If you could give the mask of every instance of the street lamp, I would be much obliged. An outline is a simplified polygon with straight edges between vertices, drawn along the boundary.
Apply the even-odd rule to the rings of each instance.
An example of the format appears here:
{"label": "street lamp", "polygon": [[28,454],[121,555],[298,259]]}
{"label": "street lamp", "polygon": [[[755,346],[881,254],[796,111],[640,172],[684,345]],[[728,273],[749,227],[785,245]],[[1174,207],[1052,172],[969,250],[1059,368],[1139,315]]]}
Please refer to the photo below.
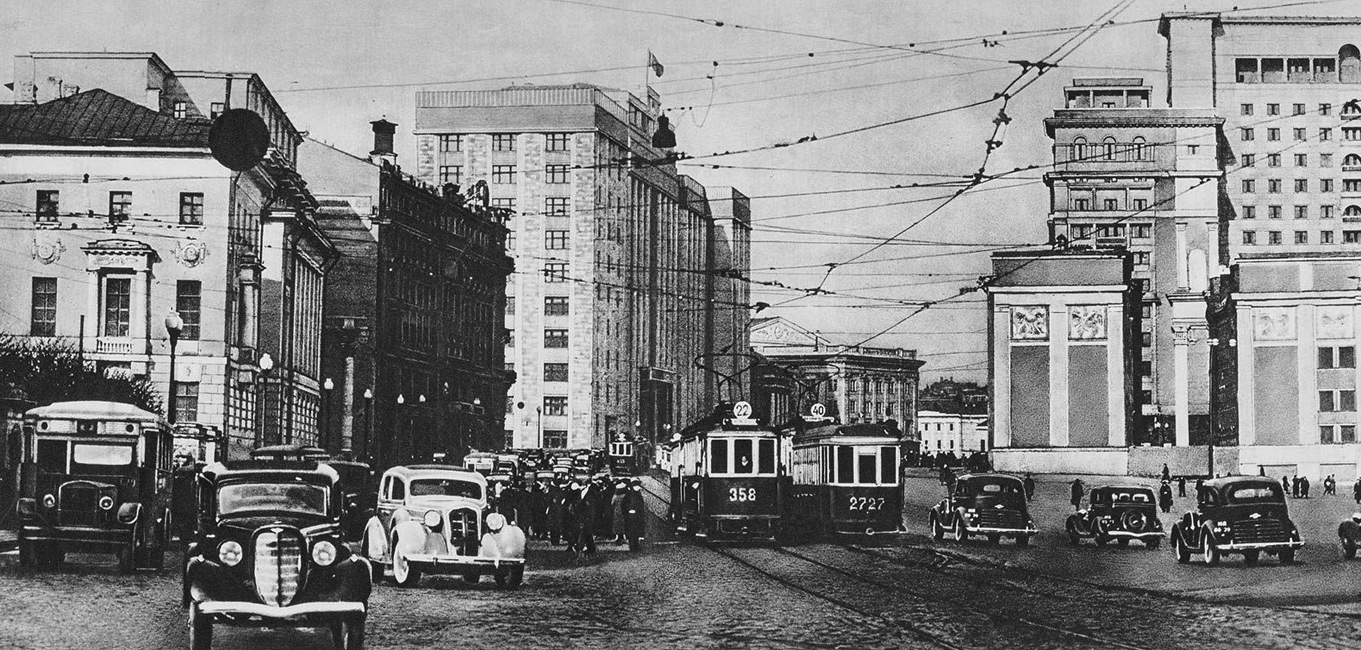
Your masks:
{"label": "street lamp", "polygon": [[319,410],[320,418],[320,424],[318,428],[318,436],[319,442],[324,441],[328,447],[333,444],[329,431],[329,418],[331,414],[331,409],[330,398],[335,385],[333,381],[330,377],[326,377],[322,385],[322,401]]}
{"label": "street lamp", "polygon": [[271,355],[266,352],[261,355],[257,362],[260,373],[260,391],[259,400],[260,422],[257,434],[257,446],[261,446],[268,438],[266,430],[268,424],[267,405],[267,378],[270,372],[274,367],[274,362]]}
{"label": "street lamp", "polygon": [[171,310],[166,317],[164,323],[169,339],[169,385],[167,405],[168,422],[173,426],[176,422],[177,417],[176,384],[176,377],[175,368],[177,343],[184,324],[182,319],[176,311]]}
{"label": "street lamp", "polygon": [[363,393],[364,403],[364,432],[363,449],[366,458],[371,454],[370,441],[372,440],[371,427],[371,411],[374,394],[370,388],[366,388]]}

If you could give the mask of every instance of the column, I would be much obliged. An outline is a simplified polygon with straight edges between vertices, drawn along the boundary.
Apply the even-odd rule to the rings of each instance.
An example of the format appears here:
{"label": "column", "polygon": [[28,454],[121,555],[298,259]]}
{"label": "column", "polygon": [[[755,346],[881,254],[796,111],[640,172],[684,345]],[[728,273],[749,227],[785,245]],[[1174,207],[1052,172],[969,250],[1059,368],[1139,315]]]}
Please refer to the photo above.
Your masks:
{"label": "column", "polygon": [[1178,289],[1185,290],[1189,288],[1188,246],[1187,239],[1187,223],[1178,221],[1175,225],[1176,267]]}
{"label": "column", "polygon": [[[1189,439],[1189,340],[1187,327],[1173,327],[1174,345],[1174,397],[1175,445],[1186,446],[1190,444]],[[1185,272],[1184,260],[1179,257],[1179,275]]]}
{"label": "column", "polygon": [[992,315],[993,361],[993,418],[991,436],[991,448],[1011,446],[1011,387],[1012,383],[1010,357],[1010,310],[1004,306],[995,307]]}
{"label": "column", "polygon": [[1122,447],[1127,444],[1125,391],[1124,370],[1124,360],[1125,332],[1121,324],[1125,323],[1122,305],[1107,305],[1107,353],[1108,445]]}
{"label": "column", "polygon": [[1238,424],[1238,439],[1240,448],[1256,445],[1255,434],[1256,414],[1253,396],[1255,391],[1254,338],[1255,334],[1252,321],[1252,308],[1239,306],[1236,316],[1236,326],[1238,342],[1237,349],[1237,378],[1236,405]]}
{"label": "column", "polygon": [[1068,384],[1069,374],[1068,351],[1068,306],[1060,304],[1050,306],[1049,340],[1050,424],[1050,445],[1054,447],[1067,447],[1069,443],[1069,391]]}
{"label": "column", "polygon": [[[1298,389],[1298,442],[1302,445],[1317,445],[1319,441],[1317,382],[1317,357],[1315,343],[1315,307],[1311,304],[1302,304],[1295,308]],[[1305,473],[1301,467],[1301,474]]]}

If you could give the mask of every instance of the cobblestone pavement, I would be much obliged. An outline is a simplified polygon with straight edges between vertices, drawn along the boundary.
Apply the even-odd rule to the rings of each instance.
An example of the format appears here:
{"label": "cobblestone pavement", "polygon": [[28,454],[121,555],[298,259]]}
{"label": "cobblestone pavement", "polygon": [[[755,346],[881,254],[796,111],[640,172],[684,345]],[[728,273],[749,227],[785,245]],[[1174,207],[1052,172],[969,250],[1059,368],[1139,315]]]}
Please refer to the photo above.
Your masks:
{"label": "cobblestone pavement", "polygon": [[[636,554],[606,543],[595,556],[579,557],[560,548],[532,545],[525,585],[515,592],[498,589],[489,580],[473,586],[457,578],[425,578],[417,589],[377,586],[370,604],[370,648],[484,647],[599,648],[1241,648],[1350,647],[1361,634],[1361,617],[1335,612],[1303,611],[1273,595],[1278,583],[1303,584],[1303,571],[1339,606],[1355,575],[1322,541],[1294,567],[1176,565],[1169,552],[1127,548],[1070,547],[1058,532],[1043,533],[1030,549],[935,541],[913,534],[776,547],[764,545],[705,546],[668,537],[655,519],[645,551]],[[118,576],[104,557],[79,556],[59,573],[18,568],[14,554],[0,556],[0,648],[182,648],[187,643],[177,569]],[[320,630],[219,628],[214,647],[302,650],[330,647],[329,635]],[[1046,531],[1063,504],[1049,505],[1066,488],[1058,482],[1042,482],[1037,517]],[[927,482],[912,487],[914,509],[935,499],[939,487]],[[1332,505],[1293,504],[1300,515],[1317,506],[1320,523],[1332,515]],[[651,496],[649,506],[660,513],[661,501]],[[1244,597],[1255,590],[1268,592],[1260,598]]]}

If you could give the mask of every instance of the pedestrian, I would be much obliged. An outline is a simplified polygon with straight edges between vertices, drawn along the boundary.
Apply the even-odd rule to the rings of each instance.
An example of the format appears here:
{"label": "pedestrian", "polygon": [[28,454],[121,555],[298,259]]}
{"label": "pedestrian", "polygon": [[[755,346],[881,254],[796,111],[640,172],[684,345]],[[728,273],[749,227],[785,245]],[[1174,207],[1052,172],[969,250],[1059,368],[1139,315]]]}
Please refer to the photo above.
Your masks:
{"label": "pedestrian", "polygon": [[1309,480],[1307,476],[1305,476],[1300,478],[1301,490],[1301,498],[1310,498],[1310,489],[1311,485]]}
{"label": "pedestrian", "polygon": [[613,543],[619,543],[625,541],[624,537],[626,530],[626,521],[623,506],[627,490],[627,485],[622,482],[616,484],[610,502],[610,507],[613,523],[612,527],[613,537]]}
{"label": "pedestrian", "polygon": [[1283,476],[1281,480],[1282,484],[1282,488],[1284,492],[1288,494],[1291,493],[1291,484],[1288,476]]}
{"label": "pedestrian", "polygon": [[1353,487],[1354,497],[1355,502],[1359,505],[1361,505],[1361,478],[1358,478]]}
{"label": "pedestrian", "polygon": [[644,501],[641,493],[642,489],[640,478],[633,478],[622,503],[623,517],[625,521],[625,534],[630,544],[630,550],[637,550],[644,536]]}
{"label": "pedestrian", "polygon": [[1184,475],[1178,477],[1178,497],[1186,497],[1186,479]]}
{"label": "pedestrian", "polygon": [[1301,497],[1301,483],[1299,475],[1295,475],[1291,481],[1291,491],[1292,497],[1297,498]]}
{"label": "pedestrian", "polygon": [[1170,471],[1169,466],[1165,463],[1162,468],[1161,478],[1164,483],[1170,481]]}
{"label": "pedestrian", "polygon": [[575,523],[575,539],[572,550],[589,554],[595,553],[594,533],[597,520],[598,500],[597,491],[587,482],[581,485],[575,485],[570,509]]}
{"label": "pedestrian", "polygon": [[1173,498],[1172,489],[1168,480],[1163,480],[1159,492],[1159,504],[1160,508],[1163,513],[1169,513],[1173,504]]}
{"label": "pedestrian", "polygon": [[1070,501],[1075,510],[1079,510],[1083,498],[1085,494],[1085,488],[1081,480],[1075,477],[1071,485],[1071,492]]}
{"label": "pedestrian", "polygon": [[550,543],[554,546],[558,545],[561,539],[571,540],[567,535],[567,513],[566,506],[567,498],[566,489],[560,484],[555,484],[549,489],[548,504],[548,535]]}
{"label": "pedestrian", "polygon": [[547,506],[546,495],[543,483],[536,481],[532,486],[527,497],[529,514],[530,528],[533,538],[538,539],[544,539],[546,535],[546,510]]}
{"label": "pedestrian", "polygon": [[1329,474],[1324,480],[1324,495],[1336,495],[1336,482],[1333,475]]}
{"label": "pedestrian", "polygon": [[1197,502],[1201,501],[1203,498],[1204,486],[1203,488],[1204,478],[1198,477],[1196,481],[1195,488],[1197,496]]}
{"label": "pedestrian", "polygon": [[1033,499],[1033,495],[1035,491],[1035,482],[1030,472],[1027,472],[1023,480],[1023,486],[1027,501],[1031,501]]}

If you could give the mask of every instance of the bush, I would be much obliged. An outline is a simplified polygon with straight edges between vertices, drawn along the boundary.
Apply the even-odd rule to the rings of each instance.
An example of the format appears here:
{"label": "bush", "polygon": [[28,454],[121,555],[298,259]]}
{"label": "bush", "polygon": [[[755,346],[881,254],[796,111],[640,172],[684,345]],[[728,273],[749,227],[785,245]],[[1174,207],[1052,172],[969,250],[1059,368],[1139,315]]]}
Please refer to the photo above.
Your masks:
{"label": "bush", "polygon": [[38,339],[9,335],[0,335],[0,385],[10,384],[24,391],[28,399],[38,405],[45,405],[60,401],[89,400],[101,400],[128,403],[151,412],[162,413],[162,403],[160,395],[151,381],[144,376],[100,373],[83,361],[77,349],[69,342],[47,339]]}

